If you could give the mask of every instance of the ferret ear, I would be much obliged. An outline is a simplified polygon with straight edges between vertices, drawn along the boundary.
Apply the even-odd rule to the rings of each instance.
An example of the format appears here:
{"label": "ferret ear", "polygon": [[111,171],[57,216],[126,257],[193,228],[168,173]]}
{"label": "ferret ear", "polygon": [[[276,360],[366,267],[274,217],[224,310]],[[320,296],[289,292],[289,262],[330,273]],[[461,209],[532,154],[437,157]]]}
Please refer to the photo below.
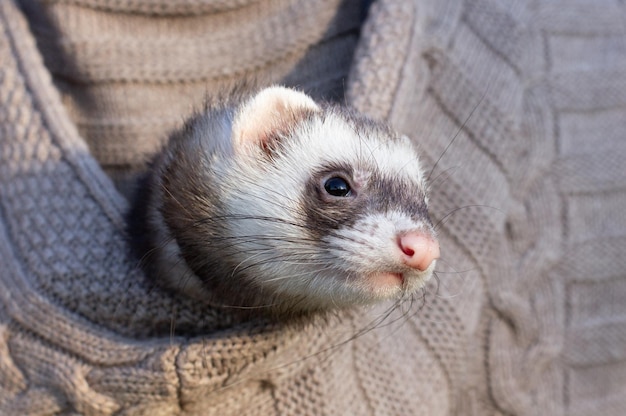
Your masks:
{"label": "ferret ear", "polygon": [[294,124],[306,117],[307,113],[320,111],[320,107],[306,94],[287,88],[274,86],[264,89],[242,106],[236,115],[233,125],[233,141],[236,149],[249,146],[259,146],[265,151],[269,153],[276,147],[276,142],[290,132]]}

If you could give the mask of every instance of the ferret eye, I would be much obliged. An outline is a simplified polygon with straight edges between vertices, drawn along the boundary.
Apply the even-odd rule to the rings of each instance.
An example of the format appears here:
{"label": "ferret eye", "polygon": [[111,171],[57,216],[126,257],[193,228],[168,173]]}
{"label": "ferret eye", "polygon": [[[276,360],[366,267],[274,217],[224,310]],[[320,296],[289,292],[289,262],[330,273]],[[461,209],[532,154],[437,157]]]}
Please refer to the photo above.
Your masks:
{"label": "ferret eye", "polygon": [[346,197],[351,195],[351,189],[347,181],[340,177],[332,177],[325,182],[324,187],[327,193],[333,196],[340,197]]}

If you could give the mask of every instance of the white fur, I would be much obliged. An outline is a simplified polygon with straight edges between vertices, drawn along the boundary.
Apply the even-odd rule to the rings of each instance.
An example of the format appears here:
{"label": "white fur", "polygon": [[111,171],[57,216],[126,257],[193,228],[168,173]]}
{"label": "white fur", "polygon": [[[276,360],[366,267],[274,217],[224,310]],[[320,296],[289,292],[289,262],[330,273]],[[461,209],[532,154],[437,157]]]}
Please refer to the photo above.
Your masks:
{"label": "white fur", "polygon": [[[307,294],[313,306],[326,301],[328,307],[370,302],[397,296],[401,293],[401,288],[373,289],[363,277],[369,274],[392,271],[404,273],[407,281],[405,289],[411,292],[422,286],[431,273],[432,268],[425,272],[418,273],[403,264],[398,256],[396,237],[399,232],[426,228],[424,224],[418,224],[399,212],[386,215],[373,215],[353,228],[341,230],[341,235],[352,240],[329,236],[327,241],[337,248],[331,253],[333,258],[323,258],[306,243],[308,236],[307,230],[278,223],[259,221],[255,219],[237,221],[230,224],[232,234],[241,236],[252,235],[266,236],[262,241],[248,241],[240,245],[241,268],[256,263],[254,275],[276,291],[292,295]],[[376,137],[367,133],[359,134],[339,115],[331,114],[322,120],[307,123],[284,143],[283,157],[278,157],[270,167],[262,164],[263,157],[259,154],[246,158],[239,158],[231,168],[236,182],[225,187],[223,197],[235,214],[284,219],[293,219],[301,214],[300,195],[313,170],[332,162],[347,164],[357,167],[358,181],[366,181],[373,167],[389,176],[415,184],[416,198],[424,194],[423,175],[414,149],[407,140],[391,140],[386,137]],[[379,228],[375,233],[371,233],[371,226],[375,222]],[[271,261],[278,255],[282,256],[280,262]],[[298,264],[289,264],[291,255]],[[241,186],[245,186],[245,194],[241,192]],[[306,261],[314,263],[309,266]]]}

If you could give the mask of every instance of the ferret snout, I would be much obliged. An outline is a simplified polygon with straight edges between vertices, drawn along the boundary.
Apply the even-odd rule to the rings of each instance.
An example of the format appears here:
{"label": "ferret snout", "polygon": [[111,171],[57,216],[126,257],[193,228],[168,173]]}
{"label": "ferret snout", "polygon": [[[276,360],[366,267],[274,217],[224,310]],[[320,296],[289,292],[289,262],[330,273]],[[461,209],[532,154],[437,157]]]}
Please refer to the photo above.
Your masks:
{"label": "ferret snout", "polygon": [[438,242],[435,239],[417,231],[402,234],[398,239],[398,245],[402,253],[402,259],[405,264],[412,268],[422,271],[427,270],[434,261],[440,257],[440,250]]}

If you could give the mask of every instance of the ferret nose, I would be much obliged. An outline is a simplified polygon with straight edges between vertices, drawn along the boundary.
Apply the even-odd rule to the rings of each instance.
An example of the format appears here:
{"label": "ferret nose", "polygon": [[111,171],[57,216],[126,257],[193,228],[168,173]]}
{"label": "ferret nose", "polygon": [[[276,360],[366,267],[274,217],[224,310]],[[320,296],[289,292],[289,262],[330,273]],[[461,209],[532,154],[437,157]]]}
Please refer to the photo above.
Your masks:
{"label": "ferret nose", "polygon": [[410,232],[399,237],[398,244],[403,254],[403,259],[404,263],[411,267],[420,271],[424,271],[431,265],[433,261],[439,258],[440,254],[440,250],[438,242],[434,239],[427,236],[419,232]]}

